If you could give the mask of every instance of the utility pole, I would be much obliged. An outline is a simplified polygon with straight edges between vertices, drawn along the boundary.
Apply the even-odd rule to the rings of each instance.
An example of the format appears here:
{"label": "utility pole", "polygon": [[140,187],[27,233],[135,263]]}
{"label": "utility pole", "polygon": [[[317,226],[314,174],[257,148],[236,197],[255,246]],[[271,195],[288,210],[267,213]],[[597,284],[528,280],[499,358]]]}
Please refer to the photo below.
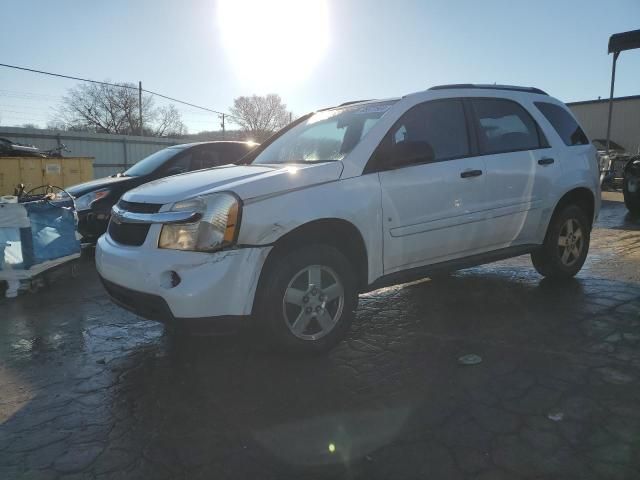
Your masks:
{"label": "utility pole", "polygon": [[222,122],[221,124],[222,130],[222,139],[225,140],[225,115],[223,112],[221,115]]}
{"label": "utility pole", "polygon": [[138,107],[139,113],[139,135],[143,137],[143,128],[142,107],[142,84],[140,80],[139,82],[138,94],[139,100],[139,109]]}
{"label": "utility pole", "polygon": [[289,123],[292,123],[292,113],[290,110],[289,115]]}

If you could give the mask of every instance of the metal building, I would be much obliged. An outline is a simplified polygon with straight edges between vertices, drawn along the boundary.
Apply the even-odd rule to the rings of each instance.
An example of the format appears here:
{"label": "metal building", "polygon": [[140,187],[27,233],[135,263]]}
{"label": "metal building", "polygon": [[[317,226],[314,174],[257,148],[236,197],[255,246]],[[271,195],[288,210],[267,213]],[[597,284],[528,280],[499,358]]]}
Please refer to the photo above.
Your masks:
{"label": "metal building", "polygon": [[16,142],[31,144],[45,150],[54,148],[63,143],[68,147],[69,151],[65,156],[86,156],[95,158],[93,166],[94,176],[98,178],[122,171],[154,152],[175,144],[185,143],[184,140],[172,138],[146,137],[80,132],[47,130],[13,127],[0,127],[0,137],[4,137]]}
{"label": "metal building", "polygon": [[[620,97],[614,99],[611,132],[611,140],[625,148],[630,153],[640,153],[640,95]],[[605,139],[607,131],[608,107],[608,99],[599,99],[571,103],[567,104],[579,121],[591,139]]]}

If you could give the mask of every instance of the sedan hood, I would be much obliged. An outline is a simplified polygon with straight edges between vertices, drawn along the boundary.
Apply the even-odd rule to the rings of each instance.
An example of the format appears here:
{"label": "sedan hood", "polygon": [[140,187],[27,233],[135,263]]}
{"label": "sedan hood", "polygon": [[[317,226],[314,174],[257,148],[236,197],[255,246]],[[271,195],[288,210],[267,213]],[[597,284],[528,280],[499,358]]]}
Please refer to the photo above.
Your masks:
{"label": "sedan hood", "polygon": [[166,204],[220,191],[232,191],[244,200],[281,193],[318,184],[337,180],[340,176],[343,166],[341,161],[309,164],[266,165],[228,165],[200,171],[168,177],[145,184],[126,193],[122,198],[131,202]]}
{"label": "sedan hood", "polygon": [[115,184],[121,184],[124,182],[131,182],[135,177],[119,176],[121,177],[106,177],[75,185],[64,189],[73,196],[77,198],[87,193],[104,188],[108,187]]}

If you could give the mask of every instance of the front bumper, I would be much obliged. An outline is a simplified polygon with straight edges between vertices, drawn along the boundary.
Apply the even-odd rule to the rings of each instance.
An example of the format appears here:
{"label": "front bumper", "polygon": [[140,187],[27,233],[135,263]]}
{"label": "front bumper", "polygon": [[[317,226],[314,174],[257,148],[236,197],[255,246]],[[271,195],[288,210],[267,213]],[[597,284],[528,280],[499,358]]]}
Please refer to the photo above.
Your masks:
{"label": "front bumper", "polygon": [[100,277],[103,285],[114,303],[142,317],[164,323],[178,330],[192,334],[226,334],[235,332],[246,323],[246,316],[224,316],[200,318],[175,318],[168,305],[162,297],[132,290],[115,284]]}
{"label": "front bumper", "polygon": [[[97,269],[112,297],[121,305],[144,317],[158,320],[207,319],[213,317],[240,317],[251,315],[256,287],[262,266],[271,247],[246,248],[210,253],[190,252],[160,249],[146,245],[139,247],[131,247],[117,244],[107,235],[103,235],[98,242],[95,256]],[[172,286],[170,272],[175,272],[180,278],[179,284]]]}

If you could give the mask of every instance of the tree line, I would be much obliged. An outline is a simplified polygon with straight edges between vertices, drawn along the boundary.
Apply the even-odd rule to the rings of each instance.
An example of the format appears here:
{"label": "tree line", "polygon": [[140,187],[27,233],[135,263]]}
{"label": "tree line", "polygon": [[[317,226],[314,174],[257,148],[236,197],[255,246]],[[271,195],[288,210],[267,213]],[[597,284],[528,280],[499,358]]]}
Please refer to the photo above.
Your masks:
{"label": "tree line", "polygon": [[[60,130],[131,135],[139,135],[141,120],[144,136],[169,137],[181,137],[189,133],[175,104],[156,106],[153,95],[142,92],[141,119],[140,116],[140,105],[137,87],[132,84],[122,83],[118,84],[80,84],[67,91],[54,115],[54,119],[46,127]],[[261,142],[278,130],[288,124],[292,116],[279,95],[269,94],[264,96],[255,95],[236,97],[225,120],[236,125],[245,137]]]}

